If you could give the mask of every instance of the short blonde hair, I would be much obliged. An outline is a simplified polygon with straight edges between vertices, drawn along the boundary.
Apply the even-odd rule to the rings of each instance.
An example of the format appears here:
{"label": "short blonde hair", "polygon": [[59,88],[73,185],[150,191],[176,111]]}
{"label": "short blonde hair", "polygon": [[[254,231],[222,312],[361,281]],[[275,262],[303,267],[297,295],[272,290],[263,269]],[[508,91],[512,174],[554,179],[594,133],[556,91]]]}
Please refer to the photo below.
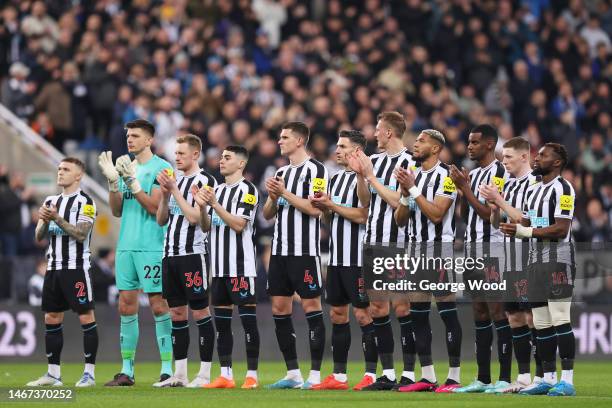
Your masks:
{"label": "short blonde hair", "polygon": [[186,134],[177,137],[176,142],[177,144],[181,143],[185,143],[187,144],[195,150],[200,151],[202,150],[202,143],[200,137],[197,136],[192,134]]}
{"label": "short blonde hair", "polygon": [[406,124],[403,116],[401,113],[394,111],[381,112],[377,117],[377,120],[382,122],[392,130],[397,137],[401,138],[406,130]]}

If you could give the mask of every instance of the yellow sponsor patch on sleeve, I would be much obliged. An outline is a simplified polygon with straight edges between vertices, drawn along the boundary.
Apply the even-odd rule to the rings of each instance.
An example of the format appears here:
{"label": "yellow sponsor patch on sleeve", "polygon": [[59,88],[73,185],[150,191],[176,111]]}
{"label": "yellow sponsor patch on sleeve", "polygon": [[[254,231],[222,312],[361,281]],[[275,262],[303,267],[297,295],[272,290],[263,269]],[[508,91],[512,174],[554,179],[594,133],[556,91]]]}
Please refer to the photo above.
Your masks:
{"label": "yellow sponsor patch on sleeve", "polygon": [[574,207],[574,198],[570,195],[561,195],[560,200],[560,206],[561,210],[571,211]]}
{"label": "yellow sponsor patch on sleeve", "polygon": [[456,192],[456,187],[451,177],[448,176],[444,178],[443,187],[443,191],[447,193],[452,193]]}
{"label": "yellow sponsor patch on sleeve", "polygon": [[95,215],[95,210],[94,206],[90,204],[87,204],[83,206],[82,214],[91,218],[93,218]]}
{"label": "yellow sponsor patch on sleeve", "polygon": [[255,205],[257,203],[257,199],[255,195],[250,194],[246,193],[248,194],[245,194],[242,200],[243,203],[251,205]]}
{"label": "yellow sponsor patch on sleeve", "polygon": [[313,192],[325,192],[327,183],[326,179],[322,178],[314,178],[312,182],[313,190]]}
{"label": "yellow sponsor patch on sleeve", "polygon": [[164,170],[166,174],[170,177],[173,177],[174,173],[173,169],[171,168],[165,168]]}
{"label": "yellow sponsor patch on sleeve", "polygon": [[503,178],[494,176],[492,180],[495,186],[496,185],[497,187],[499,192],[501,193],[505,184],[505,180]]}

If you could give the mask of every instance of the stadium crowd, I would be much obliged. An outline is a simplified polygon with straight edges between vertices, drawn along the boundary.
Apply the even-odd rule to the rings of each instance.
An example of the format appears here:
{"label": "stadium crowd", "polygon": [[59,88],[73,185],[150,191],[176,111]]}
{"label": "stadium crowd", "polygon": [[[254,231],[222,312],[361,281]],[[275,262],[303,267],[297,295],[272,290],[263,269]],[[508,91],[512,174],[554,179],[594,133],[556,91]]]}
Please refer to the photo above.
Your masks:
{"label": "stadium crowd", "polygon": [[[275,0],[133,1],[103,0],[99,1],[4,1],[1,7],[0,44],[1,102],[59,149],[113,149],[113,158],[126,153],[124,122],[143,117],[156,124],[155,152],[172,162],[175,136],[191,132],[202,137],[206,168],[217,173],[219,154],[231,142],[246,146],[251,155],[246,175],[265,193],[263,181],[284,163],[276,142],[281,124],[289,120],[304,120],[312,129],[310,151],[333,172],[335,143],[339,129],[361,129],[371,142],[378,111],[397,110],[406,116],[409,128],[404,140],[409,147],[421,129],[438,128],[447,138],[446,162],[473,168],[466,155],[468,129],[479,123],[492,123],[500,132],[499,146],[514,136],[527,137],[534,150],[548,141],[566,145],[571,162],[564,175],[578,191],[574,236],[577,241],[608,241],[612,239],[612,44],[612,3],[608,0],[437,1],[409,0],[322,1]],[[32,244],[37,203],[23,181],[23,175],[0,169],[0,233],[3,255],[40,254],[45,248]],[[258,216],[259,237],[271,236],[272,225]]]}

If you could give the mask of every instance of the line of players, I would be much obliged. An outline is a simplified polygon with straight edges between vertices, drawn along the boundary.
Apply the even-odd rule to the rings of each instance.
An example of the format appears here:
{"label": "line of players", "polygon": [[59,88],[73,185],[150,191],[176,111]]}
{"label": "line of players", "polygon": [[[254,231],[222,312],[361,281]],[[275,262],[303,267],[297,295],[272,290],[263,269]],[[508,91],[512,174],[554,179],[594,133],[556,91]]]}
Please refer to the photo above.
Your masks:
{"label": "line of players", "polygon": [[[454,242],[454,207],[459,192],[463,198],[467,222],[466,241],[468,245],[521,239],[569,241],[575,192],[559,174],[568,160],[563,146],[547,143],[536,156],[534,172],[543,176],[539,183],[530,175],[528,142],[516,138],[504,145],[504,165],[495,159],[496,130],[487,124],[475,127],[469,135],[468,154],[479,166],[470,172],[442,163],[439,158],[446,141],[437,130],[424,130],[418,137],[411,155],[400,140],[405,130],[404,117],[395,111],[379,114],[375,135],[380,153],[367,157],[363,152],[366,140],[359,131],[340,131],[335,156],[343,170],[329,179],[326,168],[307,154],[309,128],[301,122],[285,123],[278,138],[281,153],[290,163],[265,182],[269,197],[262,208],[265,219],[276,218],[268,276],[268,287],[278,343],[287,367],[287,375],[268,388],[348,389],[346,366],[350,344],[349,303],[361,328],[366,374],[354,389],[453,392],[520,392],[530,394],[575,395],[572,383],[574,340],[569,319],[569,300],[533,305],[533,330],[527,305],[473,301],[478,378],[465,388],[460,386],[460,354],[462,334],[453,293],[433,293],[439,313],[445,325],[449,365],[448,379],[439,387],[432,364],[429,313],[432,294],[419,293],[415,299],[387,302],[369,301],[361,271],[362,243]],[[122,369],[108,385],[134,385],[134,355],[138,337],[137,290],[141,288],[149,295],[155,319],[163,367],[157,387],[173,386],[235,388],[231,366],[232,339],[231,322],[233,305],[237,305],[244,330],[248,369],[243,388],[258,387],[257,366],[259,347],[254,290],[255,265],[254,218],[259,199],[258,190],[241,176],[249,157],[245,149],[234,145],[224,150],[219,166],[225,181],[220,185],[196,164],[202,147],[198,137],[188,135],[177,139],[176,161],[180,176],[150,150],[155,128],[146,121],[138,120],[127,124],[128,149],[137,159],[122,156],[113,166],[109,151],[100,155],[100,168],[109,181],[112,214],[123,217],[117,256],[117,284],[120,294]],[[330,258],[325,289],[332,323],[333,374],[321,380],[320,369],[325,345],[319,241],[320,219],[330,225]],[[294,293],[298,293],[308,322],[311,370],[304,382],[297,360],[296,337],[291,318]],[[187,353],[189,340],[187,304],[198,327],[201,368],[194,381],[187,381]],[[72,308],[82,317],[94,307],[88,287],[88,303],[76,305],[67,284],[53,293],[66,301],[59,307],[42,307],[49,315]],[[59,378],[59,353],[53,341],[46,340],[49,373],[29,385],[57,385]],[[404,371],[397,381],[393,364],[394,340],[389,313],[392,305],[400,325]],[[215,336],[208,304],[208,270],[212,273],[210,292],[213,307],[221,375],[210,383],[210,372]],[[491,384],[490,366],[493,325],[498,336],[499,382]],[[167,335],[168,307],[172,322],[171,335],[176,372],[168,368]],[[538,370],[532,383],[529,371],[532,336],[536,338]],[[156,245],[150,219],[167,226],[163,242]],[[510,385],[512,345],[519,361],[519,378]],[[95,385],[92,364],[88,364],[80,386]],[[557,382],[555,365],[557,341],[563,369],[561,381]],[[41,231],[54,218],[41,207]],[[414,370],[417,353],[422,367],[422,379],[416,381]],[[53,338],[57,324],[47,323],[47,338]],[[377,359],[381,359],[382,376],[376,378]],[[571,270],[566,270],[565,283],[571,286]],[[68,240],[77,238],[64,228]]]}

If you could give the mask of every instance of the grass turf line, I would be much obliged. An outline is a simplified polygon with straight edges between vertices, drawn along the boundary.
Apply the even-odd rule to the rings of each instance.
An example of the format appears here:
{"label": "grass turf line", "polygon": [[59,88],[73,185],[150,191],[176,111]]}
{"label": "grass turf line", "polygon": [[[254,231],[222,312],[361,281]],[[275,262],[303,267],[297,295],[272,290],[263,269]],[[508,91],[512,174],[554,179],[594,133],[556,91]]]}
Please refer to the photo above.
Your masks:
{"label": "grass turf line", "polygon": [[[541,407],[545,404],[552,404],[556,407],[574,407],[579,404],[588,404],[588,408],[612,406],[612,385],[608,380],[612,375],[612,364],[607,362],[576,362],[575,379],[578,396],[570,398],[555,398],[543,396],[534,397],[514,395],[464,395],[421,393],[332,391],[274,390],[261,389],[253,390],[154,389],[151,385],[159,377],[159,363],[136,362],[136,387],[108,388],[103,386],[120,368],[120,363],[101,363],[96,366],[96,387],[76,390],[76,402],[67,406],[80,406],[109,408],[113,406],[142,407],[171,407],[179,403],[188,406],[221,406],[234,407],[245,406],[250,408],[280,406],[295,408],[304,408],[316,405],[331,404],[335,407],[406,407],[406,403],[415,403],[422,407],[477,407],[488,408],[493,404],[497,407],[516,407],[518,403],[521,408]],[[46,369],[46,364],[12,364],[0,363],[0,387],[23,387],[25,383],[40,376]],[[269,384],[284,376],[285,368],[283,362],[261,362],[259,372],[259,384]],[[62,364],[62,379],[65,385],[72,387],[82,373],[83,364]],[[358,382],[363,374],[363,363],[351,361],[348,368],[350,386]],[[462,384],[470,383],[475,375],[476,367],[474,362],[463,362],[462,367]],[[236,363],[233,369],[237,387],[242,384],[246,368],[245,363]],[[446,379],[447,367],[442,364],[436,364],[436,373],[440,383]],[[40,407],[42,403],[8,403],[4,400],[1,406]],[[199,370],[199,362],[191,362],[189,366],[190,380]],[[323,365],[322,378],[331,372],[331,361]],[[212,372],[213,378],[219,374],[219,367],[215,362]],[[53,403],[46,401],[45,406],[66,406],[65,403]],[[302,374],[308,376],[308,364],[302,364]],[[398,361],[396,366],[399,375],[401,365]],[[495,361],[491,368],[495,369]],[[512,374],[516,374],[515,366]]]}

